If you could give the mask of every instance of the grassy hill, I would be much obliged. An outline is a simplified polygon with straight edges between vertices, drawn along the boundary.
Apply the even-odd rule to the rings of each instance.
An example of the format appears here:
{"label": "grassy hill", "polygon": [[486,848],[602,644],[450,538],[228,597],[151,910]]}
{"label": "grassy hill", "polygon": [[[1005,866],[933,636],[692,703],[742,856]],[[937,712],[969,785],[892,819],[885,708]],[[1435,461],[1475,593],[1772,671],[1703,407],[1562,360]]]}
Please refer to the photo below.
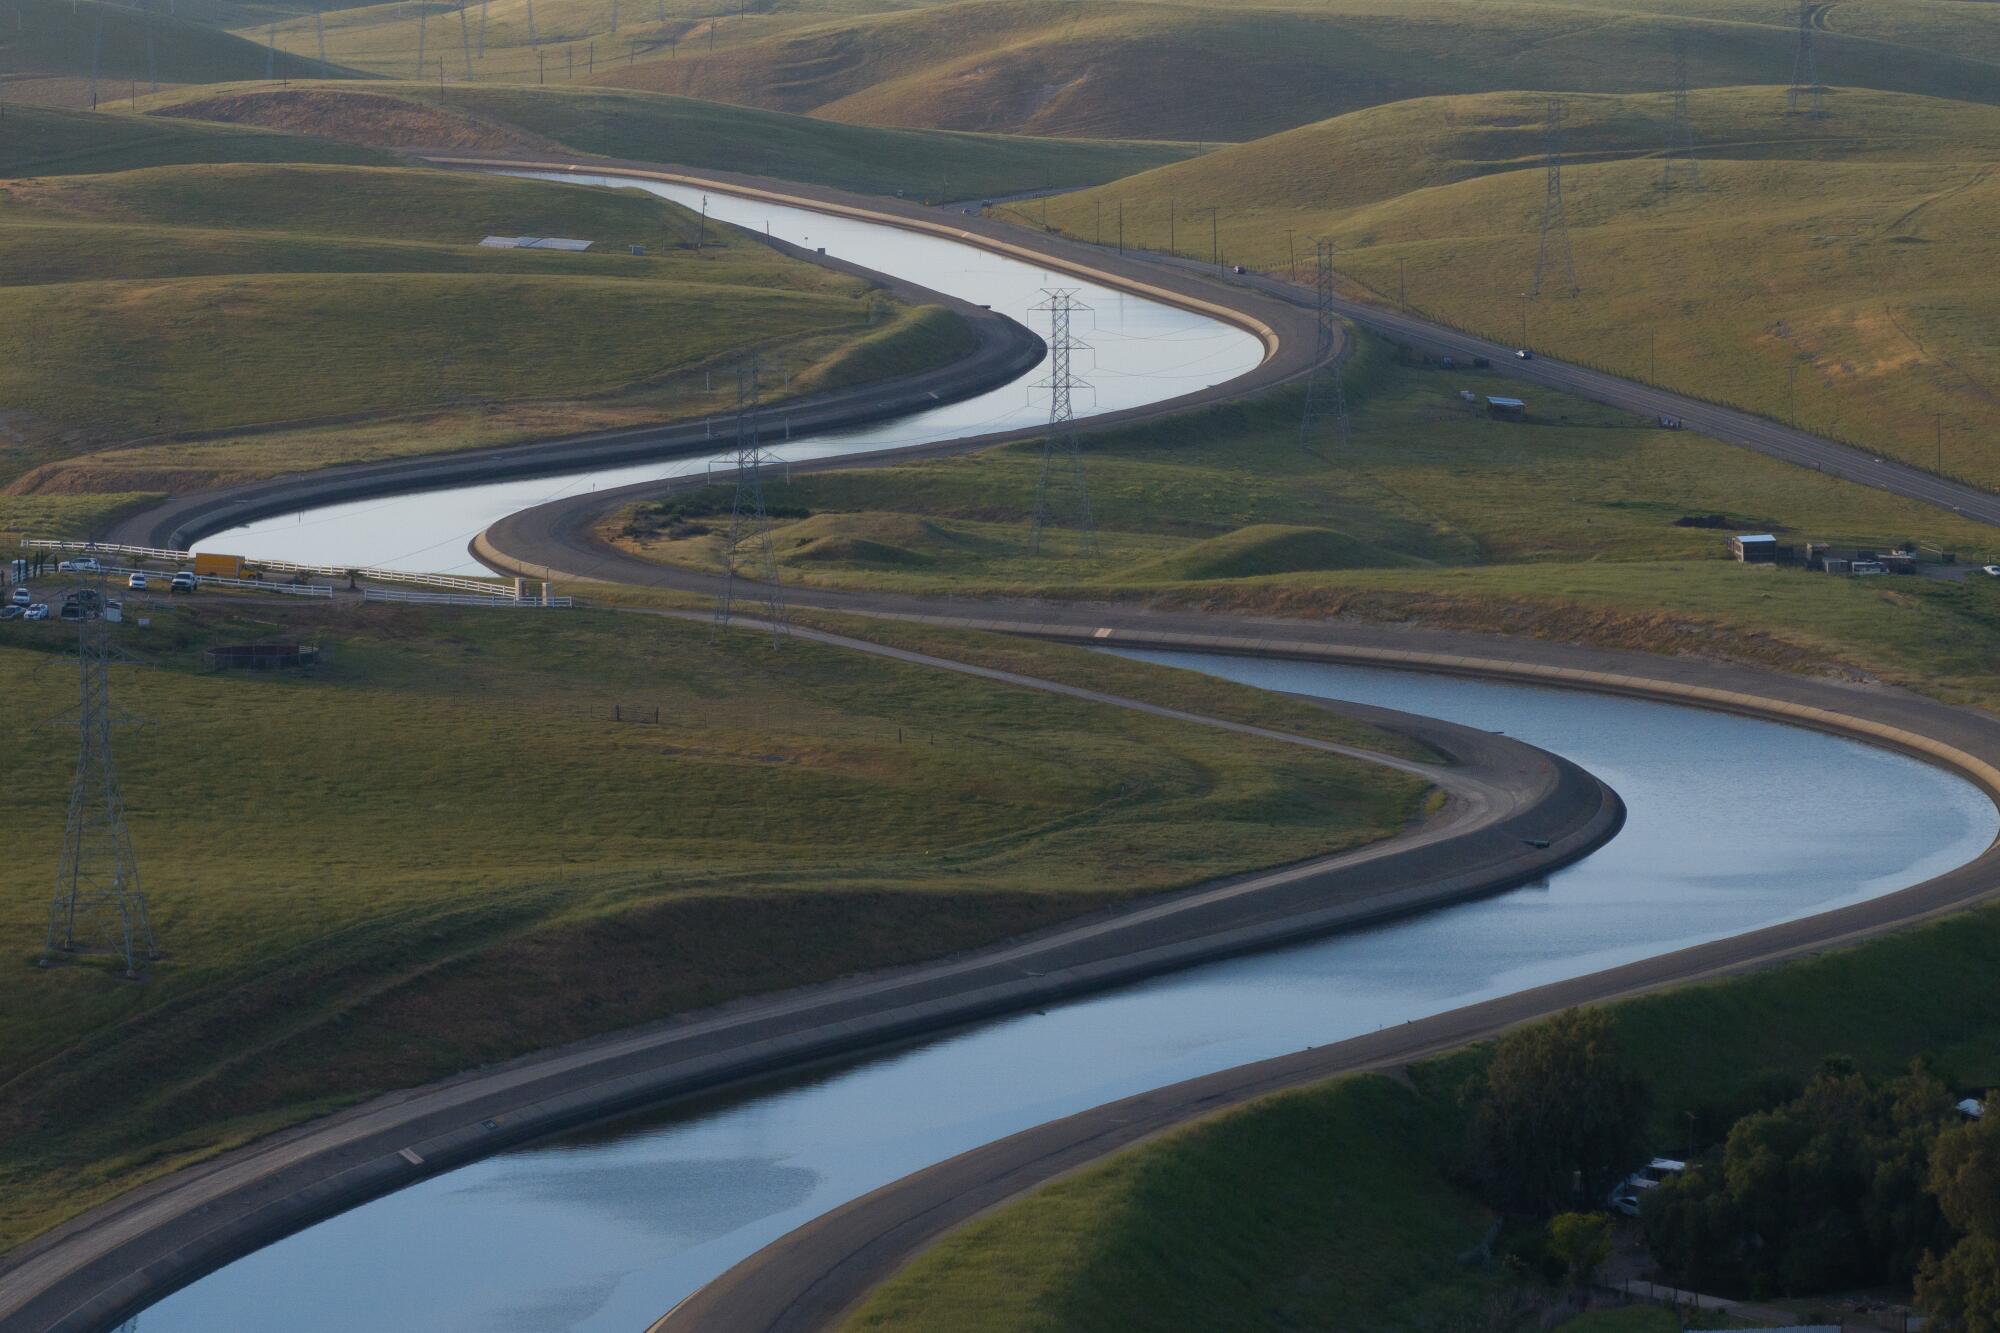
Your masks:
{"label": "grassy hill", "polygon": [[[1750,571],[1727,557],[1728,531],[1777,531],[1792,541],[1933,542],[1979,564],[2000,554],[1993,528],[1579,400],[1535,390],[1527,422],[1497,422],[1457,396],[1507,391],[1500,377],[1399,363],[1385,344],[1367,338],[1346,379],[1354,429],[1345,448],[1300,449],[1296,389],[1091,436],[1085,456],[1100,553],[1090,557],[1067,525],[1045,533],[1042,554],[1031,554],[1029,520],[1039,464],[1038,443],[854,472],[803,473],[772,493],[772,504],[804,514],[777,531],[777,553],[791,580],[837,587],[1130,599],[1261,615],[1338,616],[1550,637],[1636,650],[1721,656],[1784,671],[1873,677],[1963,701],[2000,705],[2000,579],[1849,580],[1796,570]],[[658,560],[712,566],[715,542],[700,519],[642,508],[608,522],[606,535]]]}
{"label": "grassy hill", "polygon": [[[738,996],[947,952],[1046,925],[1120,899],[1373,838],[1399,828],[1421,799],[1420,783],[1344,759],[1046,695],[857,655],[799,640],[775,653],[755,634],[713,636],[707,625],[586,611],[541,617],[411,610],[250,608],[207,596],[146,605],[152,626],[118,631],[138,665],[115,669],[118,697],[155,724],[118,739],[124,794],[164,959],[143,987],[92,964],[36,970],[70,776],[54,731],[0,749],[13,826],[0,892],[0,1249],[148,1176],[322,1108],[510,1055]],[[16,621],[0,626],[0,691],[37,717],[59,710],[74,677],[44,668],[73,633]],[[324,643],[331,660],[305,674],[204,672],[201,647],[277,639]],[[1114,687],[1178,703],[1177,674],[1125,663]],[[1061,671],[1083,655],[1067,649],[1008,644],[1018,669]],[[1277,726],[1291,720],[1258,692],[1219,685],[1220,697]]]}
{"label": "grassy hill", "polygon": [[103,96],[123,95],[135,80],[145,90],[153,84],[203,83],[264,77],[267,70],[279,78],[324,77],[342,72],[281,48],[271,55],[262,42],[167,12],[164,4],[149,12],[145,7],[85,0],[14,0],[0,29],[0,77],[67,77],[87,81],[94,71],[103,85]]}
{"label": "grassy hill", "polygon": [[391,155],[349,143],[258,129],[216,125],[190,120],[11,105],[5,109],[6,133],[0,136],[0,179],[66,173],[120,171],[165,165],[240,162],[309,162],[388,165],[398,160]]}
{"label": "grassy hill", "polygon": [[[1434,1329],[1540,1327],[1528,1319],[1496,1319],[1494,1293],[1512,1280],[1501,1262],[1474,1266],[1460,1258],[1488,1241],[1492,1213],[1464,1190],[1465,1081],[1480,1055],[1459,1053],[1412,1065],[1403,1078],[1364,1075],[1263,1098],[1145,1143],[992,1211],[950,1234],[881,1286],[842,1327],[850,1333],[896,1333],[945,1327],[975,1333],[1228,1327],[1247,1331],[1361,1327],[1395,1333]],[[1704,1136],[1714,1136],[1742,1108],[1760,1106],[1758,1080],[1808,1078],[1826,1055],[1849,1055],[1869,1075],[1895,1076],[1921,1053],[1948,1084],[1970,1092],[2000,1081],[1992,1054],[2000,1023],[1985,976],[1992,950],[2000,947],[2000,912],[1987,908],[1909,933],[1719,984],[1685,988],[1612,1006],[1620,1044],[1653,1090],[1657,1143],[1683,1144],[1693,1108]],[[1639,1322],[1576,1323],[1575,1328],[1681,1329],[1678,1318],[1655,1323],[1641,1310]]]}
{"label": "grassy hill", "polygon": [[1982,221],[1996,201],[1990,163],[2000,151],[2000,114],[1982,105],[1840,88],[1826,120],[1784,116],[1782,88],[1701,91],[1690,100],[1702,188],[1662,188],[1665,103],[1655,95],[1570,98],[1563,181],[1581,294],[1565,300],[1559,276],[1541,301],[1528,301],[1544,194],[1539,145],[1543,98],[1529,93],[1428,100],[1357,113],[1048,203],[1050,223],[1089,236],[1097,208],[1123,207],[1128,242],[1163,249],[1176,206],[1184,240],[1214,203],[1227,259],[1281,272],[1316,233],[1336,240],[1341,271],[1361,290],[1393,300],[1400,287],[1410,306],[1468,328],[1805,424],[1986,485],[2000,484],[2000,453],[1990,443],[2000,425],[2000,358],[1988,334],[2000,317],[2000,242]]}
{"label": "grassy hill", "polygon": [[[378,167],[248,164],[168,168],[15,181],[0,185],[0,400],[9,405],[0,447],[0,484],[17,497],[148,492],[361,459],[713,411],[724,400],[709,371],[753,344],[775,376],[858,375],[936,363],[960,349],[957,318],[888,307],[864,284],[706,229],[703,248],[689,248],[702,227],[693,215],[648,193]],[[489,250],[476,243],[492,233],[576,236],[595,242],[588,253]]]}
{"label": "grassy hill", "polygon": [[[1605,6],[1581,4],[1358,0],[1273,6],[1153,3],[1079,4],[1064,0],[973,0],[965,3],[795,25],[718,47],[684,46],[675,57],[608,68],[600,80],[863,123],[1113,137],[1247,140],[1348,111],[1417,97],[1523,88],[1587,91],[1655,90],[1670,84],[1673,41],[1686,40],[1695,82],[1706,87],[1770,82],[1790,75],[1790,25],[1780,7],[1742,0],[1694,5]],[[2000,94],[2000,26],[1975,6],[1894,2],[1864,16],[1831,6],[1817,47],[1820,76],[1834,83],[1996,102]]]}
{"label": "grassy hill", "polygon": [[762,174],[868,192],[905,191],[913,197],[964,198],[1054,186],[1094,184],[1186,158],[1196,151],[1191,145],[1043,140],[1013,136],[879,129],[653,93],[595,89],[453,85],[443,92],[414,83],[180,90],[142,101],[141,106],[178,116],[264,126],[383,146],[425,146],[514,155],[553,150]]}

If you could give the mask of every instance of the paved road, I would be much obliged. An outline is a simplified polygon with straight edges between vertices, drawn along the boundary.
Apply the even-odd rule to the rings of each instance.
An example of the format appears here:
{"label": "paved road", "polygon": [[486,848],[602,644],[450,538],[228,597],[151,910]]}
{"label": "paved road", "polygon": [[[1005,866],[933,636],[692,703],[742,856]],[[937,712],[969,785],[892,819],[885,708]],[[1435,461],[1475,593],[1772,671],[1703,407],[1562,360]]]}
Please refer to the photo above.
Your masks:
{"label": "paved road", "polygon": [[0,1270],[0,1332],[77,1333],[102,1329],[199,1275],[333,1212],[515,1143],[635,1106],[1220,957],[1510,887],[1586,854],[1617,830],[1623,811],[1614,793],[1571,763],[1514,740],[1455,725],[1356,705],[1338,710],[1401,732],[1454,763],[1424,764],[1110,694],[798,628],[793,632],[857,651],[1319,751],[1363,758],[1423,776],[1449,794],[1439,818],[1370,846],[1164,896],[961,957],[743,1002],[377,1099],[140,1188],[9,1256]]}

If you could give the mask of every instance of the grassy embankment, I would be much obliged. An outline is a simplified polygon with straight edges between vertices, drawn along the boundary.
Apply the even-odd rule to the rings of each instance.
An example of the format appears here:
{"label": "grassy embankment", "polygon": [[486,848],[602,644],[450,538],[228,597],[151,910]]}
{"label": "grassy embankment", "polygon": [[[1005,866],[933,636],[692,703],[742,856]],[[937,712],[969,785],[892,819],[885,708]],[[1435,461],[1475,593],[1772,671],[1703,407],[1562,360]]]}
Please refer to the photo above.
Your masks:
{"label": "grassy embankment", "polygon": [[[1366,339],[1347,377],[1354,429],[1347,449],[1300,450],[1294,390],[1088,438],[1086,459],[1102,555],[1091,561],[1067,528],[1053,532],[1041,557],[1028,555],[1028,520],[1039,459],[1037,443],[859,472],[803,475],[772,492],[773,503],[812,511],[775,532],[786,577],[810,583],[928,592],[1113,596],[1257,612],[1415,621],[1573,639],[1653,651],[1719,654],[1798,672],[1845,667],[1959,698],[2000,702],[1991,663],[2000,646],[2000,580],[1847,580],[1791,570],[1749,570],[1726,557],[1728,531],[1780,531],[1787,539],[1932,540],[1974,559],[2000,548],[2000,535],[1951,515],[1578,400],[1536,392],[1529,423],[1498,423],[1456,397],[1457,389],[1507,392],[1507,380],[1399,366],[1381,343]],[[609,518],[606,533],[652,557],[710,568],[717,558],[709,520],[642,508]]]}
{"label": "grassy embankment", "polygon": [[389,166],[399,162],[393,155],[354,144],[246,127],[216,125],[190,120],[9,105],[5,113],[8,134],[0,137],[0,178],[127,170],[175,165],[255,162],[322,163]]}
{"label": "grassy embankment", "polygon": [[511,155],[570,152],[762,175],[865,192],[935,200],[971,198],[1041,188],[1087,186],[1184,159],[1199,151],[1189,144],[1058,139],[870,127],[643,91],[596,88],[455,84],[441,91],[434,85],[395,82],[374,84],[241,85],[179,90],[140,100],[141,111],[281,129],[382,146],[418,146]]}
{"label": "grassy embankment", "polygon": [[[584,611],[554,619],[384,610],[294,611],[160,603],[151,629],[120,632],[142,665],[115,671],[119,700],[149,725],[118,740],[126,801],[165,960],[142,986],[93,965],[35,970],[68,778],[57,735],[0,750],[14,836],[0,874],[0,931],[13,961],[0,978],[0,1247],[150,1176],[315,1110],[494,1059],[725,999],[936,955],[1035,928],[1126,898],[1365,841],[1399,827],[1420,805],[1422,784],[1355,762],[998,685],[793,640],[776,653],[756,634],[712,636],[706,625]],[[1126,662],[1112,687],[1367,744],[1377,734],[1324,713],[1216,682],[1191,701],[1178,674]],[[16,621],[0,628],[0,688],[30,718],[59,710],[68,675],[41,669],[65,631]],[[332,660],[305,676],[200,672],[200,646],[299,637],[327,644]],[[1023,670],[1075,671],[1073,649],[1010,643],[1006,655]],[[659,725],[614,722],[613,705],[652,716]]]}
{"label": "grassy embankment", "polygon": [[[1492,1215],[1460,1187],[1465,1109],[1458,1093],[1480,1056],[1475,1051],[1411,1066],[1406,1080],[1366,1074],[1265,1098],[1141,1145],[968,1224],[918,1259],[876,1293],[846,1327],[878,1331],[948,1327],[970,1333],[1187,1328],[1406,1330],[1479,1326],[1504,1275],[1459,1260],[1481,1243]],[[1898,1073],[1920,1051],[1950,1084],[1970,1090],[2000,1084],[2000,998],[1986,981],[2000,940],[2000,909],[1987,908],[1888,939],[1735,980],[1628,1001],[1613,1008],[1621,1044],[1651,1081],[1660,1144],[1683,1144],[1688,1110],[1713,1135],[1760,1075],[1805,1076],[1829,1053],[1849,1054],[1870,1074]],[[1642,1316],[1624,1315],[1604,1327],[1651,1329]]]}
{"label": "grassy embankment", "polygon": [[1536,302],[1522,299],[1533,275],[1544,190],[1539,93],[1409,102],[1346,116],[1048,203],[1049,222],[1088,237],[1098,216],[1123,204],[1127,241],[1164,249],[1176,205],[1183,250],[1197,234],[1206,255],[1208,205],[1221,205],[1221,245],[1228,260],[1283,272],[1292,262],[1287,233],[1335,239],[1342,273],[1361,289],[1425,313],[1514,343],[1524,338],[1537,349],[1785,419],[1987,486],[2000,485],[2000,453],[1990,443],[2000,424],[2000,367],[1989,332],[2000,315],[2000,243],[1983,221],[2000,195],[1990,164],[2000,145],[2000,109],[1963,102],[1837,88],[1825,121],[1785,115],[1782,87],[1698,91],[1690,100],[1702,188],[1662,188],[1666,104],[1656,95],[1571,97],[1564,135],[1565,196],[1581,293],[1571,300],[1558,274]]}
{"label": "grassy embankment", "polygon": [[101,108],[149,94],[155,87],[257,78],[340,77],[342,71],[285,50],[268,51],[262,31],[237,35],[192,17],[169,14],[166,6],[144,7],[85,0],[14,0],[0,29],[0,95],[10,107],[22,102],[90,110],[93,84]]}
{"label": "grassy embankment", "polygon": [[[777,254],[643,192],[396,169],[299,165],[218,165],[20,180],[0,185],[0,386],[8,437],[0,443],[0,528],[83,522],[137,496],[362,459],[480,445],[713,412],[732,402],[735,358],[756,346],[773,386],[789,376],[791,392],[950,359],[970,336],[954,315],[892,306],[867,284]],[[481,249],[478,239],[492,233],[583,237],[595,243],[587,254]]]}

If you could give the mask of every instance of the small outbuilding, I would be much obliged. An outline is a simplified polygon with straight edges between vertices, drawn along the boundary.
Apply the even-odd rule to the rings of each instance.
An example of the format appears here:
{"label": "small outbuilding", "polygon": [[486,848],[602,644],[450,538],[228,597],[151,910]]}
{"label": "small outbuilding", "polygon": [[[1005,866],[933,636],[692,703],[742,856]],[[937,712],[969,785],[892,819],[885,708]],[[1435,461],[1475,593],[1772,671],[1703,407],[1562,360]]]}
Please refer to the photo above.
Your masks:
{"label": "small outbuilding", "polygon": [[1739,561],[1745,563],[1780,563],[1790,559],[1793,553],[1791,548],[1780,544],[1773,534],[1737,534],[1728,539],[1732,555]]}
{"label": "small outbuilding", "polygon": [[1506,420],[1522,420],[1526,413],[1526,403],[1518,398],[1495,396],[1487,396],[1486,401],[1489,414],[1496,418]]}

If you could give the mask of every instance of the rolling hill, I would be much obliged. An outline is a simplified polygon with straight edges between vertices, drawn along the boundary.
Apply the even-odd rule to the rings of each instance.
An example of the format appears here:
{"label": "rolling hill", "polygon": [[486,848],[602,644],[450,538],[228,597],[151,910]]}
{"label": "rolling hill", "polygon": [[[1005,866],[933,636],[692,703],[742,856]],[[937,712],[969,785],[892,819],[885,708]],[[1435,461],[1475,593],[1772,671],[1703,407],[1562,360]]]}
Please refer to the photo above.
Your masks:
{"label": "rolling hill", "polygon": [[378,145],[417,145],[499,153],[564,151],[762,174],[862,191],[949,199],[1001,194],[1036,188],[1093,184],[1182,159],[1197,151],[1192,145],[1049,140],[1010,136],[882,129],[651,93],[601,89],[455,85],[442,92],[414,84],[372,83],[273,88],[268,85],[181,90],[141,102],[156,113],[257,125]]}
{"label": "rolling hill", "polygon": [[[52,512],[47,497],[116,497],[375,457],[461,447],[702,413],[723,406],[729,388],[708,373],[754,344],[772,374],[796,377],[796,384],[917,368],[956,353],[963,326],[936,311],[890,308],[887,323],[871,286],[702,227],[686,210],[643,192],[382,167],[240,164],[14,180],[0,185],[0,529]],[[490,233],[589,238],[591,252],[486,249],[477,242]]]}
{"label": "rolling hill", "polygon": [[117,171],[184,163],[273,162],[314,162],[387,165],[397,160],[393,155],[334,140],[186,120],[27,106],[8,106],[5,113],[7,134],[0,136],[0,178],[69,173]]}
{"label": "rolling hill", "polygon": [[[1742,3],[1607,9],[1591,4],[1354,0],[1284,7],[1010,0],[973,2],[818,23],[608,69],[599,80],[862,123],[1106,137],[1245,140],[1369,106],[1433,95],[1521,89],[1621,91],[1661,89],[1670,83],[1672,43],[1685,38],[1696,85],[1766,83],[1789,76],[1792,35],[1780,5]],[[1835,83],[2000,102],[2000,25],[1970,7],[1893,2],[1866,18],[1832,5],[1817,47],[1820,76]]]}
{"label": "rolling hill", "polygon": [[1986,443],[2000,426],[2000,361],[1992,334],[2000,324],[2000,245],[1982,220],[2000,196],[1990,165],[2000,150],[2000,111],[1988,106],[1850,89],[1834,90],[1827,119],[1785,115],[1782,88],[1703,90],[1691,99],[1701,187],[1663,187],[1664,99],[1654,95],[1570,97],[1564,138],[1565,203],[1581,292],[1569,300],[1555,271],[1541,300],[1530,300],[1545,187],[1540,151],[1544,98],[1533,93],[1422,100],[1345,116],[1048,203],[1049,223],[1088,237],[1098,212],[1122,210],[1128,244],[1164,249],[1173,213],[1180,248],[1206,251],[1212,206],[1225,260],[1284,271],[1315,234],[1336,240],[1341,273],[1359,290],[1492,335],[1787,419],[1986,484],[2000,483],[2000,452]]}

